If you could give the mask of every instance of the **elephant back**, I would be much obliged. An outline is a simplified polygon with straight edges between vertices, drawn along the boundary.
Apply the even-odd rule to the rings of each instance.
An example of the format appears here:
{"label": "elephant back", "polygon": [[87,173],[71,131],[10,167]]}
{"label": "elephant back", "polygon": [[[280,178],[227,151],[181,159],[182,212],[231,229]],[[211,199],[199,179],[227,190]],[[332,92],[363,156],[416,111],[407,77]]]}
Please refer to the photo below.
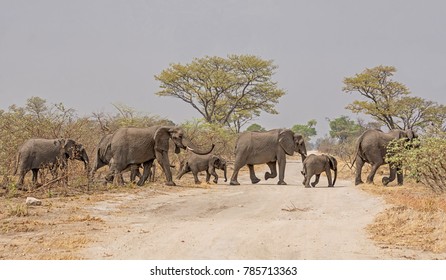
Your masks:
{"label": "elephant back", "polygon": [[27,170],[40,168],[46,164],[55,163],[61,155],[61,150],[63,146],[61,141],[64,141],[61,139],[42,139],[37,138],[33,139],[29,139],[20,147],[19,152],[18,164],[22,166],[20,167]]}
{"label": "elephant back", "polygon": [[276,129],[268,131],[263,132],[251,131],[247,131],[240,134],[237,140],[236,145],[236,152],[239,150],[265,149],[271,149],[272,146],[276,146],[278,142],[279,136],[279,129]]}

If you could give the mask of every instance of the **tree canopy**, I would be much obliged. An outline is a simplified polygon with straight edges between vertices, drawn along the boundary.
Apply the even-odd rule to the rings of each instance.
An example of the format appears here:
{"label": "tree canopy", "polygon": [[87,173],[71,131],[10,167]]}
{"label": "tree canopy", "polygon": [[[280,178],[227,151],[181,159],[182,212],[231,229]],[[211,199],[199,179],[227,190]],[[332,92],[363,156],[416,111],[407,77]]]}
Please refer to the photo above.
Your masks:
{"label": "tree canopy", "polygon": [[392,79],[397,69],[392,66],[381,66],[383,65],[368,69],[352,77],[345,77],[343,91],[347,93],[359,93],[366,100],[357,100],[345,107],[355,113],[363,113],[370,116],[375,120],[386,126],[390,129],[400,128],[401,129],[412,129],[416,127],[424,128],[431,125],[442,126],[446,119],[446,107],[431,101],[425,100],[419,97],[412,97],[408,88],[403,84]]}
{"label": "tree canopy", "polygon": [[352,120],[347,116],[343,116],[330,120],[328,120],[330,129],[329,133],[331,137],[337,139],[341,143],[342,143],[346,142],[348,138],[355,136],[359,134],[361,130],[361,126],[354,121]]}
{"label": "tree canopy", "polygon": [[245,130],[248,131],[260,131],[258,132],[266,131],[266,129],[260,125],[256,123],[252,124]]}
{"label": "tree canopy", "polygon": [[301,134],[304,138],[307,143],[308,143],[311,137],[317,135],[317,132],[315,128],[317,121],[313,119],[307,122],[307,124],[295,124],[291,129],[293,132]]}
{"label": "tree canopy", "polygon": [[226,58],[214,56],[194,59],[190,64],[172,64],[154,78],[161,83],[160,90],[157,95],[177,98],[187,103],[200,113],[207,122],[225,125],[239,132],[242,126],[263,112],[277,114],[275,107],[279,99],[286,93],[272,79],[274,72],[278,67],[274,65],[272,60],[264,60],[254,55],[230,55]]}

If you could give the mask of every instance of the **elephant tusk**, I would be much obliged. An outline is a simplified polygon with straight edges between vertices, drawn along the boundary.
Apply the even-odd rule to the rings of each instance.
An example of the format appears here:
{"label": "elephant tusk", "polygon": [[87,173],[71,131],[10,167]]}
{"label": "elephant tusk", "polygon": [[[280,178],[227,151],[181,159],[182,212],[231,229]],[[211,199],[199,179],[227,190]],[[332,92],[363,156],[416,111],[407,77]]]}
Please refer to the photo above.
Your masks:
{"label": "elephant tusk", "polygon": [[201,152],[197,151],[194,149],[188,146],[186,146],[187,149],[199,155],[205,155],[211,153],[215,146],[215,144],[212,144],[212,146],[210,150],[205,152]]}

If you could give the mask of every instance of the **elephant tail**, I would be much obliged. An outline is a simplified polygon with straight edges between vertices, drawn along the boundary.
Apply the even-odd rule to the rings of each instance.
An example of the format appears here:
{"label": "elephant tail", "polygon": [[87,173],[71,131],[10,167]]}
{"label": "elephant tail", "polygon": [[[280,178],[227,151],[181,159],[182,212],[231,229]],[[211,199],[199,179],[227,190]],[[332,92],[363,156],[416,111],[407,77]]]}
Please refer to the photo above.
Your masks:
{"label": "elephant tail", "polygon": [[306,176],[307,172],[307,168],[306,163],[303,163],[303,167],[301,173],[303,176]]}
{"label": "elephant tail", "polygon": [[362,158],[361,155],[362,154],[361,145],[362,140],[365,133],[365,131],[358,139],[356,144],[356,148],[355,150],[353,162],[351,163],[351,167],[352,169],[354,165],[358,156]]}
{"label": "elephant tail", "polygon": [[13,174],[13,175],[17,175],[18,168],[19,164],[19,160],[20,160],[21,153],[19,152],[17,155],[15,164],[15,168]]}

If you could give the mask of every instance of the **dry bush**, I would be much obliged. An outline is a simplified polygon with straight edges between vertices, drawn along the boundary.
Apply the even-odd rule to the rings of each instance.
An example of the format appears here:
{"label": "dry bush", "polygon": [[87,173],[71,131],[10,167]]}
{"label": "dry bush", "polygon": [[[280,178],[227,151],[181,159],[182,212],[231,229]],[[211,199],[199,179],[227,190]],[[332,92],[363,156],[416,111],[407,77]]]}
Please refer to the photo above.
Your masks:
{"label": "dry bush", "polygon": [[[91,117],[78,117],[73,109],[65,108],[63,104],[48,105],[45,100],[38,97],[33,97],[27,100],[26,106],[20,107],[13,105],[7,110],[0,110],[0,193],[9,197],[20,195],[15,186],[17,179],[13,174],[16,167],[17,150],[27,140],[31,138],[70,138],[81,144],[86,148],[90,161],[93,162],[96,147],[102,136],[113,132],[120,127],[126,126],[145,127],[156,125],[173,125],[171,121],[155,116],[139,113],[123,105],[115,105],[117,114],[94,113]],[[43,189],[47,192],[47,196],[68,195],[74,191],[84,191],[89,189],[86,173],[81,163],[74,161],[69,161],[68,176],[68,187],[64,184],[60,177],[52,181],[48,170],[41,168],[39,180],[44,184],[42,189],[32,189],[31,192],[41,193]],[[25,186],[31,186],[30,180],[31,172],[25,178]]]}
{"label": "dry bush", "polygon": [[354,172],[353,167],[353,162],[355,158],[355,152],[356,154],[355,145],[356,139],[352,138],[348,138],[344,143],[338,143],[338,141],[332,138],[324,138],[319,141],[317,150],[322,153],[329,154],[335,157],[338,161],[338,165],[339,169],[345,170],[350,170]]}

